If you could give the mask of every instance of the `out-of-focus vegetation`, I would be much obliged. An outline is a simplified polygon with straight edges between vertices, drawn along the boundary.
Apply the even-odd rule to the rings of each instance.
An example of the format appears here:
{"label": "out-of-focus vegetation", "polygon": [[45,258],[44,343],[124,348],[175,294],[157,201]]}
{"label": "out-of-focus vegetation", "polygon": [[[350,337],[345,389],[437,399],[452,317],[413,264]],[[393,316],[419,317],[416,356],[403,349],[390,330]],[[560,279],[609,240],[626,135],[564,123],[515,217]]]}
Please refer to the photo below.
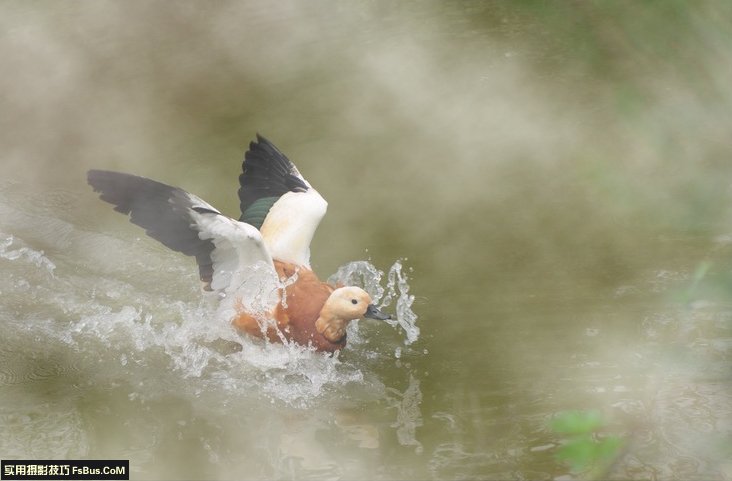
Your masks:
{"label": "out-of-focus vegetation", "polygon": [[553,431],[564,438],[556,453],[557,460],[569,462],[573,473],[580,474],[587,479],[602,479],[607,476],[609,467],[619,454],[622,443],[620,437],[609,435],[602,436],[601,432],[606,425],[602,415],[599,411],[567,411],[556,414],[551,422],[551,427]]}

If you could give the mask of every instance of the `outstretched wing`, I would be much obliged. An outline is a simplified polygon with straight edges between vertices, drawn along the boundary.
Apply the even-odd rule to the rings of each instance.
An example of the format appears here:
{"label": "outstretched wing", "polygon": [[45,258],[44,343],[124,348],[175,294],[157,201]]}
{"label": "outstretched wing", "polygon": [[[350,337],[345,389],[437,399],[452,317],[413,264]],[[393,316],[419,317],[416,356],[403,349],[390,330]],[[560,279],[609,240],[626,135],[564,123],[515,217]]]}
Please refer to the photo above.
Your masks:
{"label": "outstretched wing", "polygon": [[240,220],[256,227],[260,230],[266,246],[273,258],[279,260],[309,267],[309,246],[316,229],[327,210],[327,203],[320,195],[302,176],[293,163],[268,140],[257,134],[257,140],[251,142],[242,165],[243,173],[239,176],[240,187],[238,192],[242,214]]}
{"label": "outstretched wing", "polygon": [[196,258],[201,279],[211,291],[232,292],[238,290],[247,279],[246,275],[256,271],[265,272],[269,278],[274,275],[273,283],[277,283],[272,259],[263,242],[261,234],[255,227],[229,218],[201,199],[181,189],[142,177],[112,171],[90,170],[88,174],[88,183],[100,194],[101,199],[114,205],[116,211],[130,215],[131,222],[144,228],[147,234],[174,250]]}
{"label": "outstretched wing", "polygon": [[310,187],[291,161],[270,142],[257,133],[257,141],[251,142],[242,165],[242,173],[239,177],[240,187],[238,191],[241,213],[240,221],[248,223],[260,229],[267,214],[274,203],[283,195],[289,192],[305,193]]}

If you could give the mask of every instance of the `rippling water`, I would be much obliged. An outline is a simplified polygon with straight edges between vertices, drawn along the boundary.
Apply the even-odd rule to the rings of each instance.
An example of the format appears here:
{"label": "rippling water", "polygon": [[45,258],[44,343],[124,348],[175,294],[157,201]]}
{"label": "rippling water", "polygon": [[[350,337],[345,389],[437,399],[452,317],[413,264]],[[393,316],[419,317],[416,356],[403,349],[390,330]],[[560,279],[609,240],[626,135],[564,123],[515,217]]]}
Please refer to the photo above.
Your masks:
{"label": "rippling water", "polygon": [[[732,11],[719,2],[460,2],[313,2],[179,2],[174,10],[164,2],[4,2],[0,4],[0,91],[0,420],[0,458],[128,459],[135,479],[732,479],[732,206],[730,140]],[[245,146],[257,130],[275,142],[330,203],[312,246],[312,263],[321,278],[361,285],[399,319],[391,323],[363,320],[349,326],[349,346],[336,357],[241,337],[229,325],[212,322],[213,302],[201,295],[194,261],[166,250],[98,199],[84,181],[87,168],[104,168],[132,172],[185,188],[229,214],[237,213],[236,180]],[[579,473],[561,455],[573,437],[552,427],[554,420],[579,411],[603,420],[593,440],[619,439],[620,449],[599,471]]]}
{"label": "rippling water", "polygon": [[[626,452],[613,471],[617,477],[653,478],[725,476],[730,466],[719,464],[732,423],[729,370],[731,306],[703,302],[661,311],[643,298],[684,284],[690,274],[662,270],[650,273],[635,285],[623,285],[605,299],[573,299],[560,303],[515,309],[511,301],[494,305],[487,317],[472,320],[491,325],[491,340],[442,324],[421,334],[410,307],[414,301],[402,262],[397,261],[386,274],[365,260],[343,265],[331,279],[364,286],[383,305],[395,304],[400,323],[356,322],[349,329],[349,348],[333,359],[297,346],[270,345],[241,336],[228,325],[212,323],[212,307],[201,297],[194,269],[186,259],[167,252],[148,239],[128,239],[88,230],[65,220],[57,198],[26,196],[16,185],[2,187],[0,209],[4,221],[0,241],[3,346],[0,350],[2,456],[27,458],[130,457],[135,477],[218,477],[346,477],[417,478],[514,477],[518,471],[532,478],[555,477],[562,473],[551,453],[563,442],[547,428],[550,417],[565,408],[601,408],[612,421],[609,431],[624,436]],[[452,336],[460,337],[460,350],[445,351],[441,341]],[[623,318],[633,312],[633,328]]]}

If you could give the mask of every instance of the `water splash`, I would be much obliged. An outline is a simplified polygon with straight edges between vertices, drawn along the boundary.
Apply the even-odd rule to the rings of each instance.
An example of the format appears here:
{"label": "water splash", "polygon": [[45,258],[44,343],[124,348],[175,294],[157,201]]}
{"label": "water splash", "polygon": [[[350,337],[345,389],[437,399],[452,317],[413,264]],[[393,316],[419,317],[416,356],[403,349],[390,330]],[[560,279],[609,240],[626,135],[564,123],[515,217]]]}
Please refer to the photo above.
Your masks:
{"label": "water splash", "polygon": [[[80,349],[96,350],[99,343],[113,352],[114,363],[122,369],[136,369],[161,352],[173,370],[180,372],[183,379],[195,380],[196,390],[221,389],[248,395],[255,392],[294,407],[305,407],[335,386],[344,386],[352,383],[379,387],[380,383],[364,373],[357,341],[350,348],[355,355],[353,363],[342,362],[338,356],[328,356],[292,342],[274,343],[240,334],[229,323],[217,318],[214,298],[188,302],[173,299],[163,300],[152,293],[141,292],[131,285],[108,279],[98,279],[95,284],[98,293],[93,303],[71,300],[77,306],[87,306],[70,325],[59,334],[63,341]],[[410,308],[415,296],[409,295],[409,286],[400,261],[395,262],[386,275],[367,262],[359,261],[342,266],[330,281],[363,286],[383,308],[396,302],[397,319],[390,321],[391,325],[401,327],[406,334],[405,344],[410,344],[418,338],[419,330],[415,324],[417,317]],[[293,281],[287,278],[282,285]],[[380,284],[385,278],[386,288]],[[134,304],[124,299],[135,299]]]}
{"label": "water splash", "polygon": [[402,329],[406,337],[404,341],[405,345],[410,345],[419,338],[420,330],[416,323],[418,318],[411,307],[414,301],[415,297],[409,294],[410,288],[406,274],[404,274],[401,260],[397,260],[391,267],[387,275],[387,284],[385,288],[380,285],[385,273],[366,261],[359,261],[351,262],[340,267],[327,281],[333,284],[353,285],[361,287],[370,294],[375,304],[379,304],[380,308],[388,307],[396,299],[396,319],[389,319],[384,321],[394,327],[398,326]]}
{"label": "water splash", "polygon": [[390,398],[390,407],[396,409],[397,413],[397,417],[395,422],[391,426],[395,428],[399,444],[403,446],[415,446],[416,453],[419,454],[423,451],[423,447],[416,437],[416,429],[424,424],[423,423],[420,407],[422,400],[422,393],[420,389],[420,381],[410,373],[409,384],[403,393],[393,388],[389,388]]}
{"label": "water splash", "polygon": [[409,345],[416,341],[419,337],[420,329],[416,325],[417,317],[411,308],[415,298],[414,296],[409,294],[410,287],[406,275],[403,274],[401,263],[397,261],[391,268],[388,275],[387,296],[382,302],[384,306],[389,305],[396,294],[394,287],[396,284],[399,294],[396,300],[396,307],[397,317],[396,322],[392,320],[386,320],[393,325],[399,325],[404,331],[407,337],[405,344]]}
{"label": "water splash", "polygon": [[[41,268],[53,276],[53,272],[56,268],[55,264],[45,256],[43,251],[37,251],[28,247],[24,246],[21,240],[16,238],[12,235],[7,235],[0,233],[0,257],[10,261],[21,261],[28,262],[35,265],[36,267]],[[13,249],[10,247],[17,247]],[[18,244],[22,245],[18,247]]]}
{"label": "water splash", "polygon": [[384,294],[385,290],[381,285],[381,281],[384,273],[367,261],[354,261],[340,267],[333,275],[329,277],[328,282],[335,285],[340,284],[352,286],[359,286],[369,293],[375,303],[378,303]]}
{"label": "water splash", "polygon": [[[331,396],[382,397],[385,387],[369,368],[375,361],[374,354],[361,344],[349,342],[348,356],[329,356],[293,343],[278,344],[251,338],[236,331],[227,320],[217,318],[219,307],[231,297],[216,292],[202,298],[196,273],[185,264],[177,265],[167,251],[151,249],[146,243],[125,243],[114,236],[70,228],[64,235],[65,251],[50,243],[52,257],[31,247],[36,242],[0,232],[0,261],[9,265],[7,274],[0,282],[4,305],[0,313],[9,332],[27,333],[48,343],[57,343],[65,353],[70,348],[74,358],[85,359],[103,367],[99,375],[106,379],[115,379],[132,385],[130,395],[137,400],[155,399],[162,390],[186,393],[192,400],[205,396],[216,398],[224,391],[227,399],[262,398],[273,403],[300,408],[325,401]],[[390,279],[366,261],[341,268],[350,270],[348,283],[364,285],[376,300],[387,306],[407,291],[406,280],[394,273],[391,287],[381,286]],[[17,224],[47,225],[54,220],[44,214],[31,218],[20,211]],[[79,246],[80,260],[68,255],[68,246]],[[282,288],[295,278],[280,280]],[[0,208],[6,206],[0,197]]]}
{"label": "water splash", "polygon": [[136,307],[124,306],[117,310],[101,305],[94,306],[95,313],[83,316],[65,329],[54,331],[57,338],[83,352],[98,351],[100,342],[109,352],[110,362],[114,361],[123,371],[149,369],[159,370],[161,362],[180,374],[180,379],[186,379],[194,394],[211,390],[223,390],[246,396],[266,396],[273,402],[282,402],[290,406],[304,408],[333,386],[365,382],[365,377],[359,368],[341,362],[337,356],[329,357],[310,348],[291,343],[273,344],[238,333],[227,323],[216,322],[209,308],[203,303],[197,306],[179,301],[152,306],[143,298]]}

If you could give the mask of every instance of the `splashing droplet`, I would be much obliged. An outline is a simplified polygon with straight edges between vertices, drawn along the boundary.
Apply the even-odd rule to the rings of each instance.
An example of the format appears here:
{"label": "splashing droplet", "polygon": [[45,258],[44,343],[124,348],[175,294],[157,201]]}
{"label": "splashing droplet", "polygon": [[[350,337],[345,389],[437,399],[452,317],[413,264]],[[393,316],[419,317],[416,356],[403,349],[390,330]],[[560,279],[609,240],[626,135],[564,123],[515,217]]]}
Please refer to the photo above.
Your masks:
{"label": "splashing droplet", "polygon": [[401,260],[397,260],[391,267],[388,273],[386,289],[380,285],[384,274],[369,262],[363,261],[352,262],[340,267],[335,274],[328,279],[328,283],[360,286],[370,294],[375,304],[379,304],[380,308],[387,307],[396,300],[396,319],[388,319],[384,321],[394,327],[400,327],[406,334],[405,345],[410,345],[419,338],[420,330],[416,323],[418,318],[411,308],[415,297],[409,294],[410,287],[407,276],[403,273]]}

